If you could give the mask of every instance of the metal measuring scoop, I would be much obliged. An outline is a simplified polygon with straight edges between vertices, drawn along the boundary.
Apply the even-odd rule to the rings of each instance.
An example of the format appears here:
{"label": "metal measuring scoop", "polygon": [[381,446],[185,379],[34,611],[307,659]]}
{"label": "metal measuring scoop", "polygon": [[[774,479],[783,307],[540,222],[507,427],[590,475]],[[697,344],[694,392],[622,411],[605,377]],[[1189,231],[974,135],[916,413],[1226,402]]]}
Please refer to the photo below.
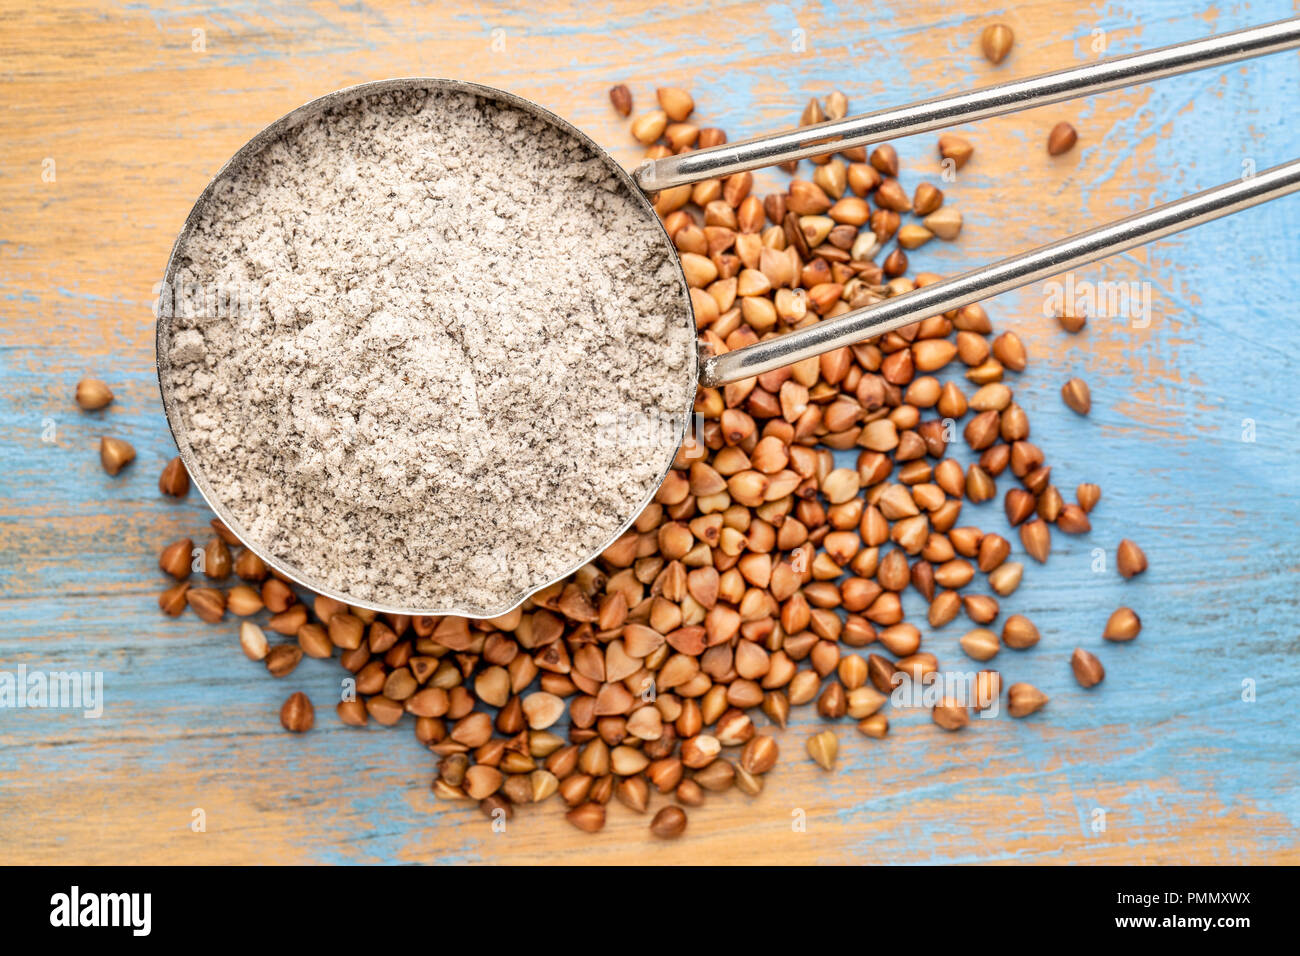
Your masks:
{"label": "metal measuring scoop", "polygon": [[[165,273],[164,289],[173,288],[184,244],[220,183],[281,134],[334,106],[384,91],[419,89],[468,93],[524,110],[590,147],[644,215],[646,234],[673,256],[676,252],[645,193],[940,128],[1262,55],[1300,47],[1300,19],[1293,19],[891,109],[646,162],[630,177],[607,153],[573,125],[526,99],[475,83],[414,77],[367,83],[319,97],[274,122],[242,147],[214,178],[194,206],[176,242]],[[817,324],[716,356],[687,356],[681,367],[702,385],[712,387],[755,376],[1066,271],[1300,189],[1299,159],[1034,249]],[[508,613],[532,595],[591,562],[627,531],[655,492],[623,518],[617,531],[584,559],[497,608],[460,607],[420,608],[385,605],[359,600],[314,580],[290,561],[271,553],[250,536],[213,490],[185,436],[184,425],[160,370],[160,383],[165,411],[182,459],[198,489],[220,519],[256,553],[286,577],[315,592],[358,607],[398,614],[492,618]],[[665,415],[682,422],[674,452],[663,464],[658,484],[665,478],[687,433],[690,409],[665,409]],[[166,356],[172,335],[171,314],[161,313],[157,325],[157,355]],[[681,300],[672,306],[670,320],[695,324],[684,280]]]}

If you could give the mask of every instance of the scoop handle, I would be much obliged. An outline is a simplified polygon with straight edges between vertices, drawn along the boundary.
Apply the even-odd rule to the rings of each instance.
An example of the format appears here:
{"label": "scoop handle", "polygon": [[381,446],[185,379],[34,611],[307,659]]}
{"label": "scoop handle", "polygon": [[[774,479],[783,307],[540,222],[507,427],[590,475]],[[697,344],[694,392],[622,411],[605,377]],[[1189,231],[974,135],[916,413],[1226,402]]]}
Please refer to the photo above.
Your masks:
{"label": "scoop handle", "polygon": [[1300,159],[1047,244],[1035,249],[804,328],[716,356],[702,358],[700,384],[709,387],[718,386],[767,372],[910,324],[1061,273],[1273,199],[1300,191]]}
{"label": "scoop handle", "polygon": [[652,192],[776,164],[934,130],[1170,76],[1300,47],[1300,18],[1295,18],[1101,61],[953,95],[836,120],[642,163],[632,175],[643,190]]}

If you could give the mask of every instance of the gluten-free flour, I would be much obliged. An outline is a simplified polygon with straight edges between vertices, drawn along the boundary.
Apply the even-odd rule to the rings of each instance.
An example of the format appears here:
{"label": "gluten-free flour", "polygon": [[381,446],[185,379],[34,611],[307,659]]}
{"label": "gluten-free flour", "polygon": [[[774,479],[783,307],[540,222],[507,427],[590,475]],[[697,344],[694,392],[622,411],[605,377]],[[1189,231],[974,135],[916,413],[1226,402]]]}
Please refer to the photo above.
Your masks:
{"label": "gluten-free flour", "polygon": [[[159,370],[173,426],[201,476],[253,546],[328,588],[365,603],[494,614],[596,551],[646,501],[674,454],[681,418],[692,402],[692,328],[683,316],[681,277],[665,239],[646,227],[635,199],[584,142],[508,104],[475,95],[414,89],[368,94],[305,120],[260,150],[213,189],[199,219],[177,250],[173,288],[197,290],[206,308],[178,308],[160,338]],[[238,308],[212,308],[213,301],[237,301]]]}

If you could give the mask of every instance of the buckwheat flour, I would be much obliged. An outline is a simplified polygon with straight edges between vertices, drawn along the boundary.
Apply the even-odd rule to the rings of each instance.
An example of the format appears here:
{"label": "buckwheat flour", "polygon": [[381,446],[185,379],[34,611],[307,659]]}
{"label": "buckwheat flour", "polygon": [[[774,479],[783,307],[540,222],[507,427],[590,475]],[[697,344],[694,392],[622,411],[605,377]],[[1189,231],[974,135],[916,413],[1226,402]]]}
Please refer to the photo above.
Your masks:
{"label": "buckwheat flour", "polygon": [[170,416],[202,475],[253,546],[334,590],[371,604],[495,613],[589,555],[635,514],[672,458],[677,434],[664,420],[687,411],[695,388],[688,371],[694,335],[682,315],[681,279],[666,242],[647,230],[632,198],[585,143],[511,106],[473,95],[415,89],[369,95],[307,120],[261,150],[218,189],[179,252],[175,285],[222,297],[237,289],[240,309],[179,309],[160,342],[160,369]]}

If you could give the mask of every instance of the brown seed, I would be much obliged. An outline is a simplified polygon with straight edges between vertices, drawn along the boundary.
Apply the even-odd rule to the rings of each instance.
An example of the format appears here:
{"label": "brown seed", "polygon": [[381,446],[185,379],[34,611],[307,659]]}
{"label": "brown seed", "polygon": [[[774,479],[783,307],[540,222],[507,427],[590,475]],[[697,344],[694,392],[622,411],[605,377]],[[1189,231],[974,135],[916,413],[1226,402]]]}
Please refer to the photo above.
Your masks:
{"label": "brown seed", "polygon": [[504,780],[504,775],[495,767],[482,764],[474,764],[466,769],[464,779],[464,786],[467,794],[471,799],[482,800],[499,790]]}
{"label": "brown seed", "polygon": [[1139,617],[1131,608],[1121,607],[1112,613],[1108,620],[1103,633],[1105,639],[1116,642],[1124,642],[1132,640],[1141,632],[1141,622]]}
{"label": "brown seed", "polygon": [[985,595],[968,595],[963,598],[963,604],[967,615],[974,623],[985,624],[992,622],[997,616],[999,612],[999,605],[995,598]]}
{"label": "brown seed", "polygon": [[705,127],[701,129],[697,145],[699,149],[705,149],[724,144],[727,140],[726,134],[722,129]]}
{"label": "brown seed", "polygon": [[342,723],[349,726],[365,726],[368,719],[368,714],[364,704],[359,700],[354,699],[341,702],[336,707],[336,713]]}
{"label": "brown seed", "polygon": [[1004,624],[1002,634],[1002,642],[1008,647],[1019,650],[1027,649],[1037,644],[1040,639],[1039,631],[1031,621],[1022,615],[1017,614],[1009,617]]}
{"label": "brown seed", "polygon": [[1049,557],[1051,546],[1049,524],[1041,518],[1036,518],[1023,524],[1019,528],[1021,541],[1027,553],[1040,563],[1045,563]]}
{"label": "brown seed", "polygon": [[977,415],[968,422],[964,430],[964,438],[972,450],[980,451],[989,447],[998,439],[999,429],[999,415],[997,411],[990,410]]}
{"label": "brown seed", "polygon": [[1081,648],[1075,648],[1070,661],[1075,678],[1083,688],[1090,688],[1101,682],[1104,678],[1105,673],[1102,664],[1096,656]]}
{"label": "brown seed", "polygon": [[692,96],[684,89],[667,87],[656,89],[656,96],[660,106],[670,119],[676,122],[684,122],[693,110],[695,105]]}
{"label": "brown seed", "polygon": [[937,594],[931,603],[928,613],[928,620],[931,626],[937,628],[945,625],[955,619],[961,609],[962,603],[960,595],[954,590],[946,590]]}
{"label": "brown seed", "polygon": [[296,596],[288,584],[278,578],[270,577],[265,580],[262,589],[262,597],[267,609],[275,615],[283,612],[296,601]]}
{"label": "brown seed", "polygon": [[654,110],[642,114],[633,121],[631,131],[634,138],[644,145],[652,145],[663,135],[669,118],[664,110]]}
{"label": "brown seed", "polygon": [[1077,140],[1077,131],[1068,123],[1063,121],[1057,123],[1050,132],[1047,143],[1047,150],[1050,155],[1055,156],[1060,155],[1070,150],[1075,144]]}
{"label": "brown seed", "polygon": [[557,792],[559,780],[549,770],[538,769],[531,772],[529,779],[531,787],[531,802],[536,803],[542,802]]}
{"label": "brown seed", "polygon": [[217,623],[223,619],[225,610],[225,594],[220,590],[209,588],[190,588],[185,595],[187,602],[199,618],[207,623]]}
{"label": "brown seed", "polygon": [[877,713],[860,720],[857,726],[859,731],[865,735],[877,739],[882,739],[887,735],[889,726],[888,720],[884,714]]}
{"label": "brown seed", "polygon": [[160,555],[159,566],[162,571],[178,580],[183,580],[190,574],[192,557],[193,543],[188,537],[175,541],[164,548]]}
{"label": "brown seed", "polygon": [[667,806],[660,809],[653,818],[649,828],[654,835],[661,838],[671,838],[679,836],[684,832],[687,826],[687,816],[681,808],[674,806]]}
{"label": "brown seed", "polygon": [[619,84],[610,88],[609,97],[612,105],[621,116],[626,117],[630,115],[633,104],[631,92],[625,84]]}
{"label": "brown seed", "polygon": [[996,494],[996,486],[994,481],[986,471],[977,464],[972,464],[968,470],[965,485],[965,495],[973,503],[980,503],[993,499]]}
{"label": "brown seed", "polygon": [[969,709],[951,698],[946,698],[934,706],[932,716],[933,722],[946,730],[951,731],[959,730],[968,725],[970,721]]}
{"label": "brown seed", "polygon": [[1000,64],[1008,54],[1014,42],[1014,35],[1010,27],[1001,23],[988,25],[982,32],[980,40],[982,50],[985,58],[995,65]]}
{"label": "brown seed", "polygon": [[1035,512],[1036,500],[1034,496],[1026,490],[1018,488],[1011,488],[1006,494],[1004,501],[1004,507],[1007,518],[1012,526],[1019,525]]}
{"label": "brown seed", "polygon": [[742,749],[740,757],[740,768],[751,774],[763,774],[769,771],[775,764],[778,758],[779,750],[775,740],[771,736],[759,734],[751,738]]}
{"label": "brown seed", "polygon": [[834,769],[838,753],[838,738],[832,730],[825,730],[810,737],[807,742],[807,751],[814,761],[825,770],[830,771]]}
{"label": "brown seed", "polygon": [[162,494],[178,498],[186,496],[190,486],[189,476],[182,461],[178,456],[170,460],[161,473],[159,481],[159,489]]}
{"label": "brown seed", "polygon": [[266,658],[269,650],[268,643],[264,632],[258,625],[250,621],[244,621],[240,623],[239,636],[239,642],[242,650],[250,660],[260,661]]}
{"label": "brown seed", "polygon": [[1129,539],[1122,539],[1117,547],[1116,558],[1117,569],[1124,578],[1131,578],[1145,571],[1148,566],[1146,556],[1137,544]]}
{"label": "brown seed", "polygon": [[159,598],[160,609],[169,616],[176,617],[182,613],[187,605],[186,594],[190,586],[187,582],[183,581],[163,591]]}
{"label": "brown seed", "polygon": [[296,636],[297,632],[307,621],[307,612],[305,607],[299,604],[282,613],[273,615],[267,623],[267,628],[277,633]]}
{"label": "brown seed", "polygon": [[1024,370],[1027,364],[1027,358],[1024,346],[1019,337],[1013,332],[1004,332],[996,338],[992,344],[992,351],[995,358],[1003,366],[1017,372]]}
{"label": "brown seed", "polygon": [[916,215],[924,217],[937,210],[943,204],[944,196],[941,190],[929,183],[923,181],[916,189],[913,199],[913,207]]}
{"label": "brown seed", "polygon": [[1091,530],[1090,522],[1085,511],[1079,505],[1069,504],[1063,506],[1058,516],[1056,522],[1058,529],[1067,534],[1083,534]]}
{"label": "brown seed", "polygon": [[1018,588],[1023,575],[1023,564],[1016,562],[1005,562],[988,573],[989,585],[993,591],[1001,596],[1008,596]]}
{"label": "brown seed", "polygon": [[1084,380],[1077,378],[1071,378],[1062,386],[1061,393],[1064,403],[1072,410],[1081,415],[1088,415],[1091,405],[1089,386]]}
{"label": "brown seed", "polygon": [[960,137],[946,133],[938,138],[938,147],[941,157],[946,160],[951,160],[958,171],[966,164],[973,152],[973,147],[970,142]]}
{"label": "brown seed", "polygon": [[1098,502],[1101,496],[1101,490],[1098,485],[1090,483],[1081,483],[1076,490],[1076,495],[1079,505],[1085,512],[1090,513]]}
{"label": "brown seed", "polygon": [[293,671],[301,660],[303,655],[302,649],[295,644],[279,644],[270,648],[264,659],[268,672],[274,677],[282,677]]}
{"label": "brown seed", "polygon": [[1049,698],[1035,687],[1027,683],[1015,683],[1008,688],[1008,710],[1012,717],[1020,718],[1036,712],[1048,702]]}
{"label": "brown seed", "polygon": [[84,410],[90,411],[102,409],[113,401],[114,396],[110,388],[103,381],[93,378],[84,378],[78,382],[75,392],[75,399],[78,405]]}
{"label": "brown seed", "polygon": [[295,692],[283,704],[280,713],[280,719],[283,727],[287,730],[294,733],[303,733],[311,729],[314,724],[314,708],[308,696],[302,692]]}
{"label": "brown seed", "polygon": [[230,589],[227,594],[227,609],[237,616],[246,617],[256,613],[265,606],[258,591],[246,585],[239,585]]}
{"label": "brown seed", "polygon": [[599,803],[587,802],[573,808],[566,813],[566,819],[575,827],[586,832],[597,832],[604,827],[606,811],[604,806]]}
{"label": "brown seed", "polygon": [[1000,648],[998,637],[994,632],[985,628],[978,628],[968,632],[961,638],[959,642],[964,652],[973,659],[979,661],[986,661],[997,655]]}
{"label": "brown seed", "polygon": [[731,788],[735,779],[735,769],[729,761],[720,759],[711,763],[706,767],[696,772],[692,779],[701,787],[712,792],[723,792]]}
{"label": "brown seed", "polygon": [[135,458],[136,454],[134,449],[129,443],[117,438],[105,436],[101,438],[100,451],[101,464],[106,472],[110,475],[115,476]]}
{"label": "brown seed", "polygon": [[843,686],[836,681],[832,681],[826,687],[818,700],[817,707],[818,712],[827,719],[834,720],[844,716],[847,708],[847,702]]}
{"label": "brown seed", "polygon": [[224,580],[231,572],[233,563],[228,545],[219,537],[212,537],[204,548],[203,571],[207,577],[213,580]]}
{"label": "brown seed", "polygon": [[1080,332],[1086,325],[1087,319],[1085,315],[1076,313],[1071,309],[1068,309],[1057,317],[1058,322],[1064,330],[1072,334]]}

